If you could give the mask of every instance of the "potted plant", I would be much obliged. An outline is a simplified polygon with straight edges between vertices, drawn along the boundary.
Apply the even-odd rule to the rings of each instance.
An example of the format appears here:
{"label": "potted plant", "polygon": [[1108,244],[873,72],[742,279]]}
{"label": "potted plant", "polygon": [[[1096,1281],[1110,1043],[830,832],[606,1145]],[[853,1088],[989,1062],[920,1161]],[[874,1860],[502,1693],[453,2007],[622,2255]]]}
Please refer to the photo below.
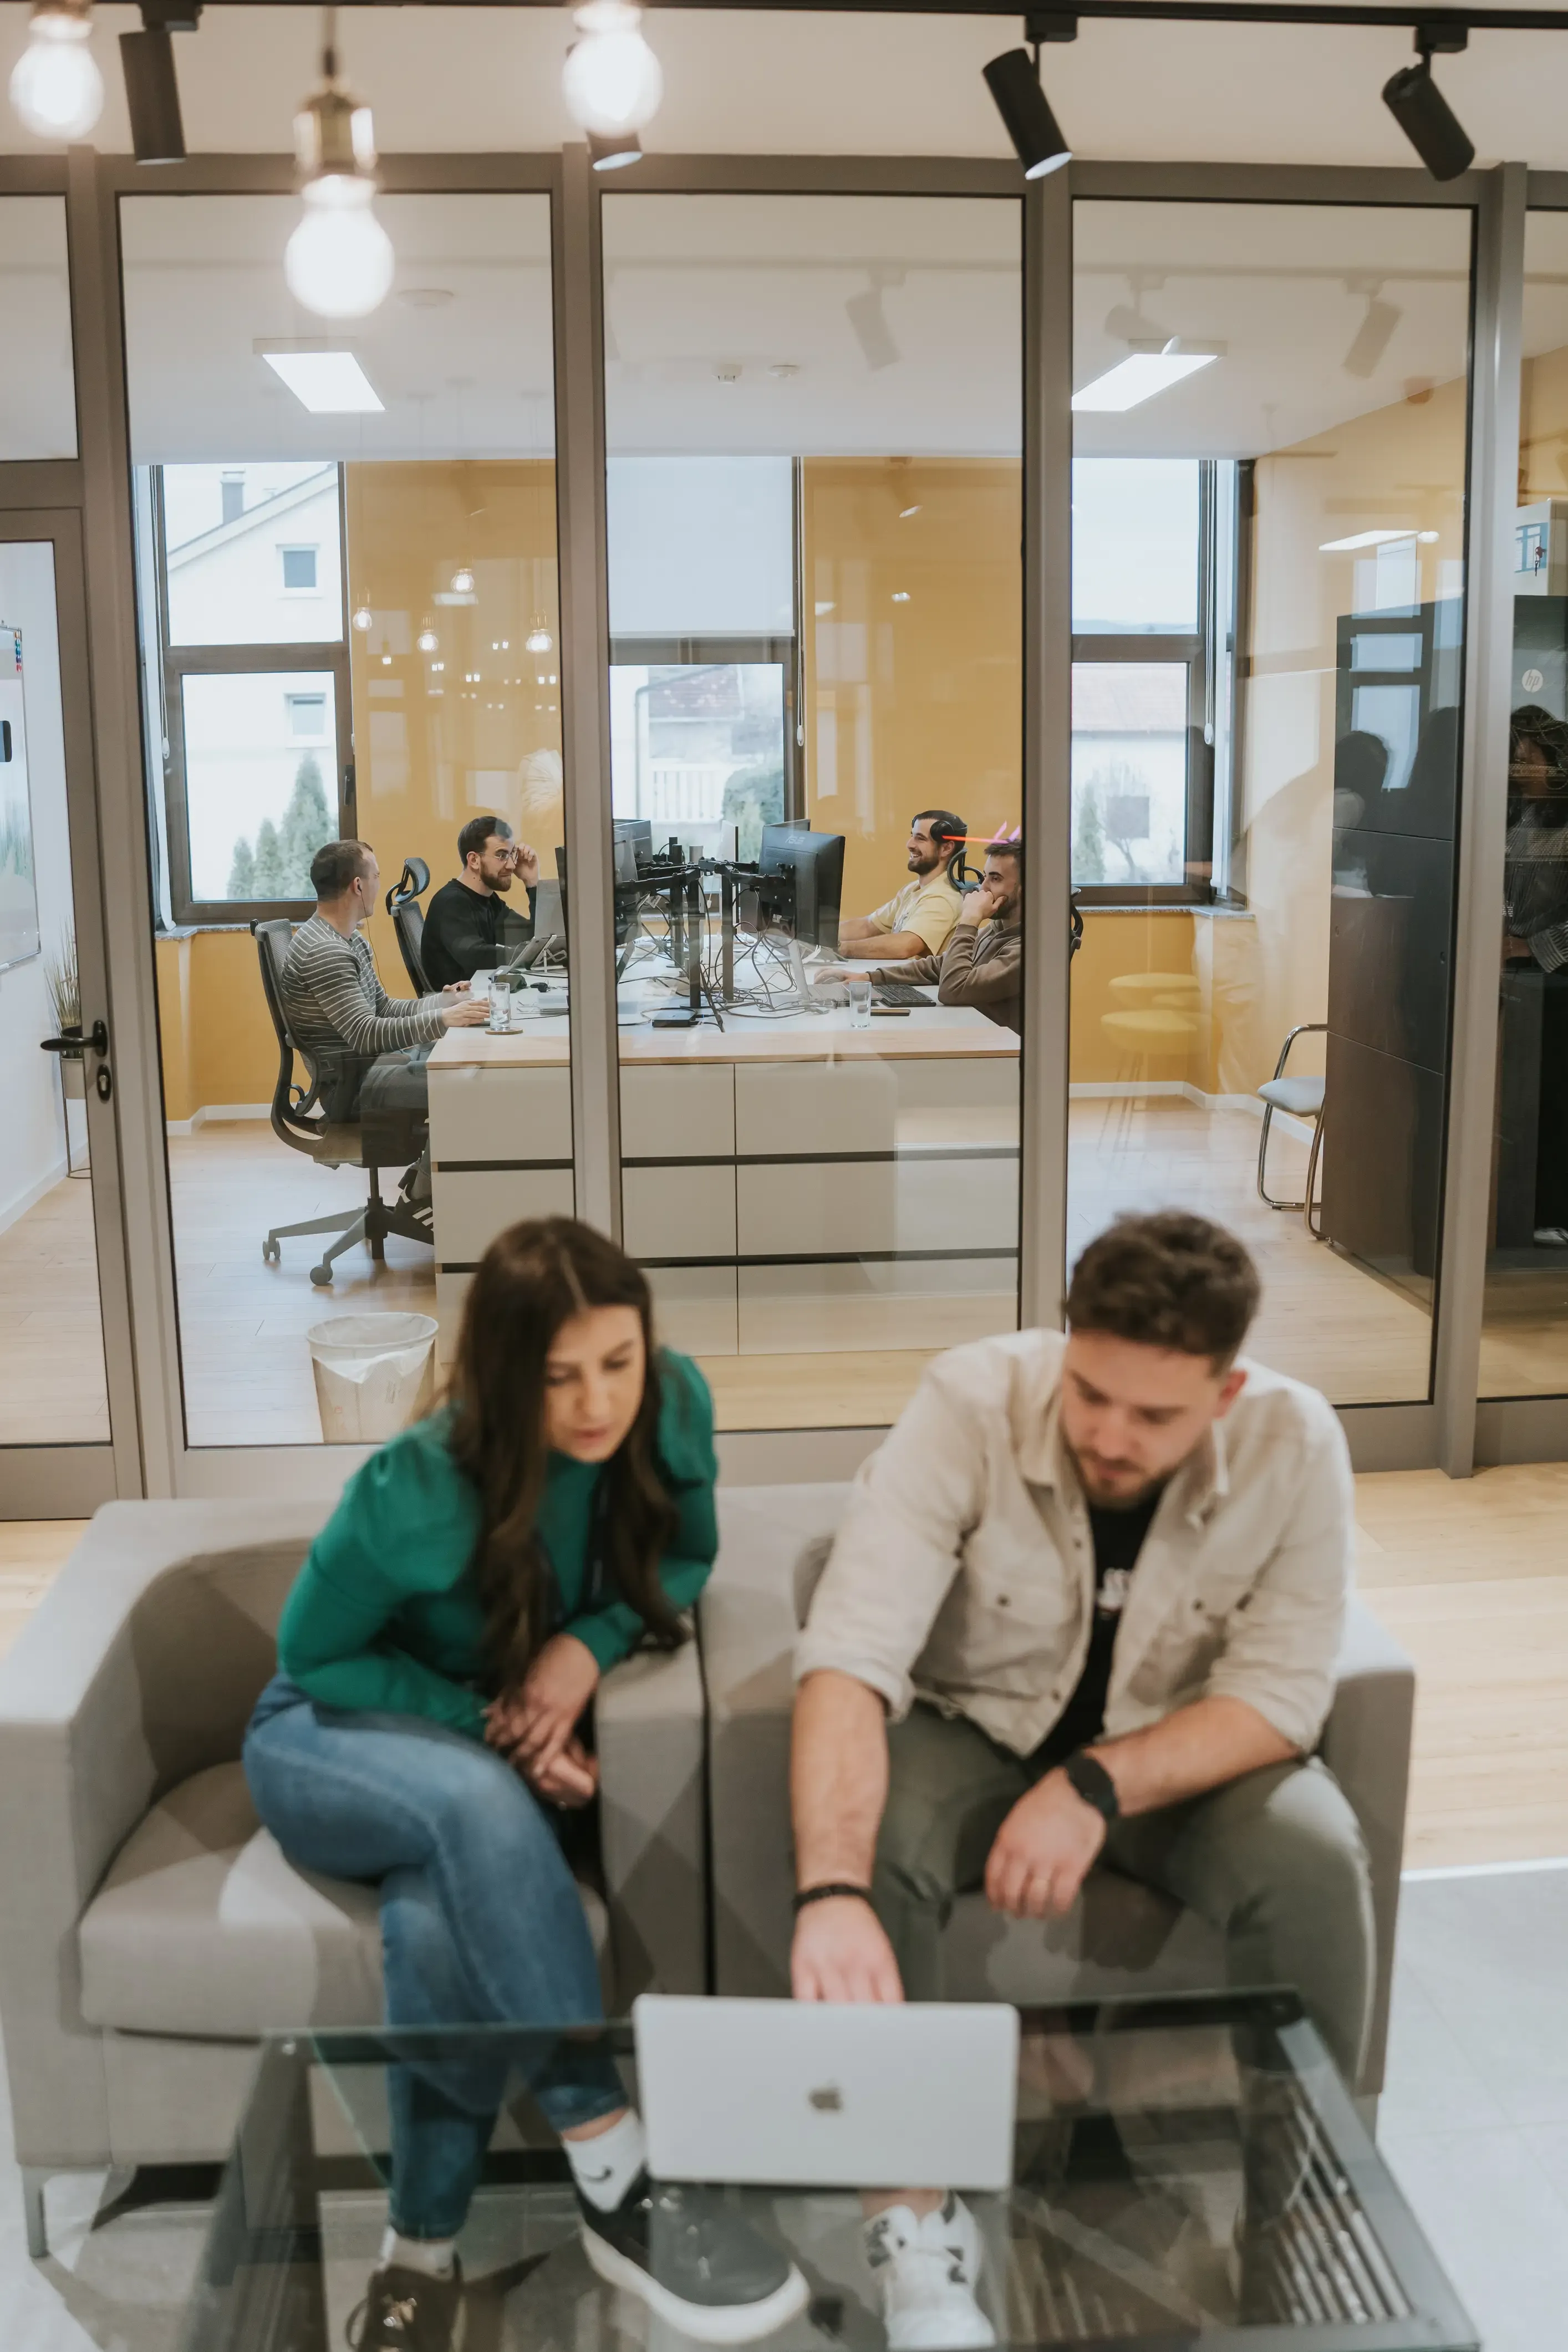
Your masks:
{"label": "potted plant", "polygon": [[[58,1036],[81,1038],[80,991],[77,948],[73,933],[68,929],[62,930],[58,955],[45,959],[45,978],[50,997]],[[63,1049],[59,1055],[63,1092],[67,1099],[85,1099],[85,1062],[80,1044]]]}

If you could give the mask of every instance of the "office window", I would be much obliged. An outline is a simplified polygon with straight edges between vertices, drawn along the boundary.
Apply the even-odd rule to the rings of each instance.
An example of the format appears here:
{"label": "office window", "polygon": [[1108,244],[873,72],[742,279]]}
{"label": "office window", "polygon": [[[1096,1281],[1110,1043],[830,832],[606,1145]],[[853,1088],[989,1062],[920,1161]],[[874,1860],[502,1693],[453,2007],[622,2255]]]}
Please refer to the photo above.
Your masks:
{"label": "office window", "polygon": [[[1068,1202],[1071,1257],[1118,1212],[1178,1206],[1221,1219],[1248,1244],[1263,1277],[1263,1305],[1248,1352],[1349,1405],[1424,1400],[1428,1395],[1448,1050],[1458,734],[1463,662],[1470,216],[1460,209],[1079,201],[1075,204],[1074,862],[1085,926],[1072,970]],[[1124,411],[1097,406],[1093,389],[1141,343],[1174,337],[1205,362]],[[1386,293],[1370,371],[1363,335],[1373,278]],[[1263,1100],[1289,1040],[1286,1101]],[[1540,480],[1557,464],[1557,425],[1542,439]]]}
{"label": "office window", "polygon": [[[149,467],[139,506],[144,545],[142,623],[146,664],[160,718],[155,750],[163,774],[164,880],[170,914],[180,922],[298,911],[310,901],[309,865],[317,846],[353,829],[348,649],[344,642],[341,469],[335,465],[283,466],[257,462]],[[279,547],[273,538],[279,503],[321,523],[322,542]],[[318,566],[326,552],[334,567],[330,582]],[[304,620],[317,605],[326,609],[326,621]]]}

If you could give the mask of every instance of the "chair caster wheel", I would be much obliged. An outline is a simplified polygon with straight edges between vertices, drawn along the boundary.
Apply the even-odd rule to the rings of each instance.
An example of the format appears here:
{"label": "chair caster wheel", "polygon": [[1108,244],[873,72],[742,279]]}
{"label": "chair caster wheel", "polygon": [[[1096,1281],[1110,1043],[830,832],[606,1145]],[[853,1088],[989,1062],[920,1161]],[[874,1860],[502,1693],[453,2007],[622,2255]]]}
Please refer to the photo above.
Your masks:
{"label": "chair caster wheel", "polygon": [[280,1262],[280,1245],[270,1240],[263,1243],[262,1255],[265,1263],[275,1264]]}
{"label": "chair caster wheel", "polygon": [[332,1271],[330,1265],[322,1265],[310,1268],[310,1277],[313,1286],[320,1287],[331,1286],[333,1279]]}

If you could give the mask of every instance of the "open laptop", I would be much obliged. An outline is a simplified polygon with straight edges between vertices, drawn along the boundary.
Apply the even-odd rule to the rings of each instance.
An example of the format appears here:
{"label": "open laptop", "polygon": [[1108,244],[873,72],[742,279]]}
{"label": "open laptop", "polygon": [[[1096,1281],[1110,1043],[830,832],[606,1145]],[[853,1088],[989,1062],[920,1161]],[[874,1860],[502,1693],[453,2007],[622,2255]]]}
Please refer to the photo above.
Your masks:
{"label": "open laptop", "polygon": [[645,1994],[633,2008],[641,2107],[647,2134],[649,2171],[656,2179],[760,2185],[1001,2190],[1011,2183],[1019,2035],[1017,2011],[1004,2003],[837,2004]]}

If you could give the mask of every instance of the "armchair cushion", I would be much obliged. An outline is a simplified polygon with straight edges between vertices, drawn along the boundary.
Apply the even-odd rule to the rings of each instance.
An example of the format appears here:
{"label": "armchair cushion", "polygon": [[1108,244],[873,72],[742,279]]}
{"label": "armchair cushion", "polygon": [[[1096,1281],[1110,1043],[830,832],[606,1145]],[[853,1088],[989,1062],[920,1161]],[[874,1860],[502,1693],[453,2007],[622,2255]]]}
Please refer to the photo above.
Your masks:
{"label": "armchair cushion", "polygon": [[[137,1825],[86,1911],[79,1928],[82,2015],[94,2025],[148,2033],[247,2041],[271,2029],[374,2027],[383,2017],[382,1961],[376,1887],[298,1871],[258,1822],[239,1763],[201,1771],[174,1789]],[[603,1956],[608,1934],[605,1907],[596,1889],[583,1885],[582,1893],[596,1950]]]}

